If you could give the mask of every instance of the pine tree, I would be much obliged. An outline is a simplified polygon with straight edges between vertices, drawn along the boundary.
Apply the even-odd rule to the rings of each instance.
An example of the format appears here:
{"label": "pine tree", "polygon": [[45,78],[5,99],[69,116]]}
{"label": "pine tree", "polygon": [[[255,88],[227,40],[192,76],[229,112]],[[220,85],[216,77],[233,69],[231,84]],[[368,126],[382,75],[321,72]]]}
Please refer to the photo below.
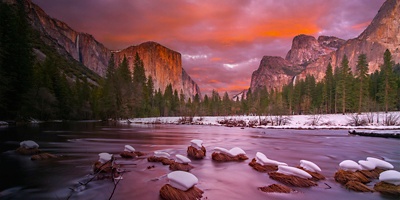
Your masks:
{"label": "pine tree", "polygon": [[384,54],[384,62],[382,66],[381,64],[381,73],[382,81],[380,87],[380,96],[386,113],[390,109],[394,107],[396,100],[397,87],[393,71],[394,62],[392,61],[392,57],[390,51],[387,49]]}
{"label": "pine tree", "polygon": [[368,86],[367,77],[368,69],[368,65],[365,54],[360,54],[358,58],[356,69],[356,74],[358,86],[358,113],[361,113],[363,107],[363,101],[367,95],[366,93],[367,91]]}
{"label": "pine tree", "polygon": [[21,111],[26,110],[30,100],[29,96],[29,92],[33,83],[32,75],[33,73],[33,63],[34,59],[31,44],[31,31],[28,24],[24,6],[22,1],[17,1],[17,5],[15,9],[5,3],[0,3],[0,50],[1,54],[0,59],[0,110],[3,110],[0,114],[0,119],[9,119],[24,118],[28,114]]}
{"label": "pine tree", "polygon": [[331,113],[333,112],[334,98],[334,78],[333,71],[331,63],[329,63],[326,70],[324,80],[324,99],[326,106],[326,113]]}
{"label": "pine tree", "polygon": [[133,105],[134,109],[133,108],[136,117],[143,117],[145,114],[143,109],[147,103],[144,98],[143,99],[147,80],[146,79],[145,71],[143,62],[140,57],[138,53],[136,53],[134,63],[133,75],[133,79],[134,107]]}
{"label": "pine tree", "polygon": [[337,83],[338,93],[338,99],[340,99],[341,106],[342,110],[342,114],[346,114],[346,107],[350,100],[350,96],[351,92],[350,90],[351,86],[351,82],[352,74],[351,70],[349,66],[349,62],[346,55],[344,55],[339,70],[339,78]]}

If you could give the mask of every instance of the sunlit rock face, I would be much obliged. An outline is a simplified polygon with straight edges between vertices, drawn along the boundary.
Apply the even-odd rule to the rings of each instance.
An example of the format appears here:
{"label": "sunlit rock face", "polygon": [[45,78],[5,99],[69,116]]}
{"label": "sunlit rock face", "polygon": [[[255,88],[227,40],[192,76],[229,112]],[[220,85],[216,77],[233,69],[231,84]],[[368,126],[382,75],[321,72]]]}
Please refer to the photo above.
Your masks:
{"label": "sunlit rock face", "polygon": [[265,87],[269,90],[281,90],[282,86],[288,83],[293,79],[294,75],[298,74],[302,70],[302,66],[297,66],[290,62],[280,57],[272,56],[264,56],[260,63],[259,68],[253,72],[251,81],[251,85],[250,87],[253,92],[264,87]]}
{"label": "sunlit rock face", "polygon": [[[311,75],[315,77],[317,81],[323,80],[326,70],[328,64],[331,63],[334,68],[341,65],[340,64],[344,55],[348,56],[349,64],[354,74],[358,57],[361,54],[366,54],[370,73],[379,70],[379,66],[383,63],[383,55],[386,49],[390,50],[394,62],[399,64],[400,60],[400,1],[392,0],[387,0],[381,7],[377,14],[369,26],[356,38],[345,41],[336,37],[328,36],[320,36],[317,40],[312,36],[302,35],[296,36],[293,40],[292,46],[286,57],[287,64],[281,60],[280,62],[271,62],[265,68],[267,61],[261,61],[259,68],[252,74],[251,89],[253,92],[255,88],[266,87],[267,89],[278,88],[282,88],[282,84],[286,84],[293,80],[305,79],[306,75]],[[290,72],[297,72],[297,74],[285,73],[282,67],[291,68]]]}
{"label": "sunlit rock face", "polygon": [[325,74],[326,68],[330,61],[333,67],[340,66],[343,56],[346,55],[349,60],[349,65],[354,73],[356,67],[358,56],[363,53],[366,54],[367,60],[369,67],[369,72],[372,73],[376,70],[379,70],[379,66],[383,63],[383,54],[387,48],[390,52],[395,63],[400,63],[400,1],[392,0],[387,0],[382,6],[371,23],[358,37],[347,41],[337,50],[326,56],[321,57],[314,62],[309,64],[303,72],[299,76],[299,78],[305,78],[306,74],[314,75],[318,82],[322,80]]}
{"label": "sunlit rock face", "polygon": [[181,54],[177,52],[167,48],[157,43],[153,42],[147,42],[136,46],[132,46],[120,51],[115,52],[115,60],[118,65],[126,56],[130,68],[132,72],[134,68],[134,63],[136,52],[142,60],[145,68],[145,72],[147,77],[151,76],[154,82],[154,86],[157,90],[159,87],[163,93],[167,85],[171,83],[173,90],[177,90],[179,94],[182,90],[186,98],[191,97],[198,93],[200,94],[200,91],[197,85],[184,70],[182,67],[182,63]]}
{"label": "sunlit rock face", "polygon": [[[45,13],[41,8],[30,1],[26,0],[24,4],[28,16],[28,20],[32,27],[40,32],[40,39],[44,41],[47,45],[54,47],[59,54],[69,59],[73,59],[81,63],[85,66],[99,75],[105,78],[108,62],[113,52],[116,56],[117,63],[121,62],[124,55],[128,58],[131,69],[133,69],[133,63],[136,51],[143,61],[147,77],[151,75],[155,85],[155,90],[160,88],[163,93],[165,88],[170,82],[175,90],[177,90],[179,94],[182,90],[186,98],[193,98],[197,94],[201,95],[199,87],[184,70],[182,66],[181,54],[154,42],[147,42],[136,46],[132,46],[120,51],[111,51],[98,41],[90,34],[77,32],[71,28],[64,22],[52,18]],[[12,4],[16,4],[17,0],[7,0],[6,3]]]}

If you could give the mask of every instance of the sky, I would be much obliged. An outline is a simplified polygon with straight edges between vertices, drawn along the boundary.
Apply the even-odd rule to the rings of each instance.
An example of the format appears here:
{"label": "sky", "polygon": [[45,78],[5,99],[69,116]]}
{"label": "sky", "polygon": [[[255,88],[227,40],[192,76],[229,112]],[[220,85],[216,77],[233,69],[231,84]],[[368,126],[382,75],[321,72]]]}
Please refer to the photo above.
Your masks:
{"label": "sky", "polygon": [[182,54],[182,66],[199,86],[203,94],[209,94],[213,89],[218,91],[221,96],[226,90],[231,96],[249,88],[252,74],[259,66],[262,57],[266,55],[285,57],[291,46],[293,37],[300,34],[305,34],[317,37],[321,35],[334,36],[344,39],[356,38],[368,25],[377,13],[384,0],[338,0],[332,1],[318,0],[189,0],[41,0],[31,0],[44,10],[49,15],[66,23],[74,30],[91,34],[108,48],[112,50],[122,49],[148,41],[154,41]]}

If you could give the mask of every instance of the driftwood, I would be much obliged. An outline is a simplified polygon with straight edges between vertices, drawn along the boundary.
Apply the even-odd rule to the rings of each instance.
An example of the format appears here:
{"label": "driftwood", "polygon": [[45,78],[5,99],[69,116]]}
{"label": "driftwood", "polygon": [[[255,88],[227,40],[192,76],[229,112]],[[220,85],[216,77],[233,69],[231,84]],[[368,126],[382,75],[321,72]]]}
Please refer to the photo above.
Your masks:
{"label": "driftwood", "polygon": [[49,153],[41,153],[39,154],[33,155],[31,156],[31,160],[45,160],[50,159],[57,158],[57,156]]}
{"label": "driftwood", "polygon": [[169,169],[173,171],[177,171],[177,170],[189,172],[190,170],[194,168],[194,167],[189,164],[184,164],[176,162],[173,161],[169,166]]}
{"label": "driftwood", "polygon": [[376,183],[374,186],[374,190],[386,195],[400,196],[400,185],[396,185],[384,182],[381,181],[381,182]]}
{"label": "driftwood", "polygon": [[174,161],[170,159],[162,157],[159,157],[151,156],[147,158],[148,162],[160,162],[164,165],[169,165],[173,163]]}
{"label": "driftwood", "polygon": [[162,199],[169,200],[192,200],[199,199],[202,197],[203,191],[194,186],[186,191],[183,191],[175,188],[168,184],[165,184],[160,190],[160,195]]}
{"label": "driftwood", "polygon": [[355,172],[342,170],[340,169],[335,173],[334,177],[336,181],[344,185],[345,184],[350,181],[357,181],[363,183],[369,183],[370,181],[367,177],[363,175],[364,174],[358,171]]}
{"label": "driftwood", "polygon": [[251,162],[249,163],[249,167],[250,166],[257,171],[262,172],[269,172],[276,171],[278,170],[278,166],[274,165],[262,165],[258,163],[257,163],[255,158],[253,158]]}
{"label": "driftwood", "polygon": [[257,188],[260,190],[264,192],[271,193],[290,193],[294,191],[290,188],[286,186],[278,184],[273,184],[271,185]]}
{"label": "driftwood", "polygon": [[378,179],[381,172],[382,174],[383,170],[384,172],[385,170],[377,168],[373,170],[360,170],[359,172],[363,174],[366,177],[370,179]]}
{"label": "driftwood", "polygon": [[321,174],[317,172],[313,172],[305,169],[301,167],[298,167],[298,168],[303,170],[310,174],[312,177],[311,181],[312,180],[314,181],[325,180],[325,176],[324,176]]}
{"label": "driftwood", "polygon": [[246,155],[242,154],[237,155],[233,157],[230,156],[222,153],[213,152],[212,154],[212,158],[214,161],[218,161],[222,162],[227,161],[243,161],[248,159],[248,157]]}
{"label": "driftwood", "polygon": [[360,192],[373,192],[373,190],[372,190],[362,183],[357,181],[348,181],[345,185],[346,188],[353,191]]}
{"label": "driftwood", "polygon": [[292,175],[286,175],[281,173],[275,172],[271,172],[267,174],[269,174],[270,178],[285,184],[297,187],[306,187],[317,186],[318,184],[313,181],[309,179],[302,178]]}
{"label": "driftwood", "polygon": [[16,152],[22,155],[33,155],[41,153],[41,151],[37,148],[30,148],[30,149],[22,147],[20,147],[16,149]]}
{"label": "driftwood", "polygon": [[202,146],[201,150],[199,150],[192,146],[189,146],[187,150],[187,152],[188,156],[194,159],[203,159],[206,155],[206,150],[204,146]]}

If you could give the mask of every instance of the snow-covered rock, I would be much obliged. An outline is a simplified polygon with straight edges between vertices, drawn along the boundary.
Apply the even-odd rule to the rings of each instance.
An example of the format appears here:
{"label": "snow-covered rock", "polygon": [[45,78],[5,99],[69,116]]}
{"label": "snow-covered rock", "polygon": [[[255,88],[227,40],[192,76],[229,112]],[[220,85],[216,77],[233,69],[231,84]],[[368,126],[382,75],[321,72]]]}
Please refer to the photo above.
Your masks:
{"label": "snow-covered rock", "polygon": [[179,163],[186,164],[191,162],[191,160],[185,156],[178,154],[176,154],[176,159],[175,161]]}
{"label": "snow-covered rock", "polygon": [[393,165],[388,162],[384,161],[383,160],[371,157],[367,157],[367,161],[373,162],[376,166],[377,168],[386,169],[393,169],[394,167]]}
{"label": "snow-covered rock", "polygon": [[361,166],[357,163],[355,161],[349,160],[345,160],[343,161],[339,164],[339,165],[341,169],[346,170],[353,171],[362,170]]}
{"label": "snow-covered rock", "polygon": [[226,154],[233,157],[241,154],[246,155],[245,151],[242,149],[238,147],[235,147],[229,150],[226,149],[221,147],[215,147],[214,150],[218,152]]}
{"label": "snow-covered rock", "polygon": [[288,166],[280,165],[278,167],[278,171],[276,172],[281,173],[287,175],[293,175],[298,177],[308,179],[313,177],[308,173],[305,171],[298,168]]}
{"label": "snow-covered rock", "polygon": [[319,166],[312,162],[307,160],[300,160],[300,166],[305,169],[312,172],[321,172],[321,170]]}
{"label": "snow-covered rock", "polygon": [[198,139],[194,139],[189,142],[191,142],[191,146],[199,150],[201,150],[203,142],[203,141]]}
{"label": "snow-covered rock", "polygon": [[136,151],[135,150],[131,145],[126,145],[125,144],[124,151],[131,152],[131,153]]}
{"label": "snow-covered rock", "polygon": [[28,140],[20,142],[20,147],[27,149],[32,149],[39,148],[39,145],[35,142],[31,140]]}
{"label": "snow-covered rock", "polygon": [[192,174],[188,172],[180,171],[176,171],[169,173],[167,176],[170,185],[175,188],[184,191],[186,191],[191,188],[196,184],[198,183],[198,181],[197,177]]}
{"label": "snow-covered rock", "polygon": [[262,165],[272,165],[276,166],[283,165],[287,166],[287,164],[285,163],[270,159],[265,156],[266,155],[260,152],[257,152],[256,155],[256,162]]}
{"label": "snow-covered rock", "polygon": [[167,153],[162,151],[155,151],[154,154],[155,157],[159,157],[168,158],[170,157],[170,154]]}
{"label": "snow-covered rock", "polygon": [[0,121],[0,126],[7,126],[8,124],[8,122],[2,121]]}
{"label": "snow-covered rock", "polygon": [[113,155],[108,153],[100,153],[98,154],[99,156],[99,160],[97,160],[101,163],[105,163],[111,160]]}
{"label": "snow-covered rock", "polygon": [[367,160],[359,160],[358,162],[360,166],[361,166],[363,170],[372,170],[376,168],[376,167],[375,163]]}
{"label": "snow-covered rock", "polygon": [[382,172],[379,177],[379,180],[384,182],[396,185],[400,185],[400,172],[393,170],[388,170],[383,172]]}

